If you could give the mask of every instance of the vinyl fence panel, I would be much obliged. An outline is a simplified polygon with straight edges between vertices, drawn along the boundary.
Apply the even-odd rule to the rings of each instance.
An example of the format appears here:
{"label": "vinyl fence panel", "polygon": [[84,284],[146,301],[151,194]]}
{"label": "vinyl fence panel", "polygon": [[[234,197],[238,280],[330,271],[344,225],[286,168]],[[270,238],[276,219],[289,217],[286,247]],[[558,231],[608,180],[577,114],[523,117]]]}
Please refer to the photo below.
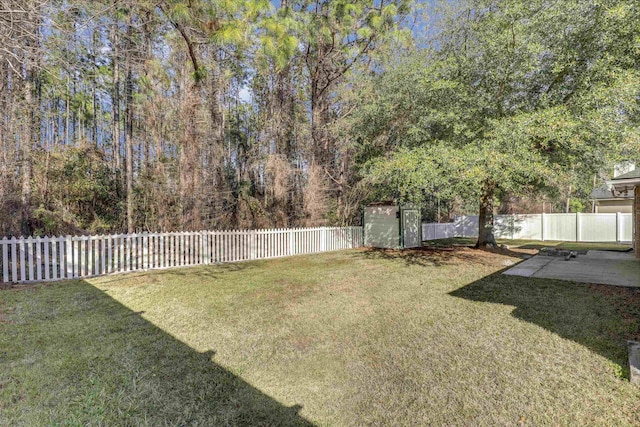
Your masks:
{"label": "vinyl fence panel", "polygon": [[422,240],[430,240],[450,238],[456,237],[456,223],[422,223]]}
{"label": "vinyl fence panel", "polygon": [[589,242],[604,242],[615,241],[617,232],[617,214],[613,213],[605,214],[588,213],[579,215],[580,222],[579,233],[580,233],[579,240]]}
{"label": "vinyl fence panel", "polygon": [[559,214],[545,214],[543,217],[543,235],[545,240],[577,241],[577,218],[575,214],[571,215]]}
{"label": "vinyl fence panel", "polygon": [[624,242],[631,242],[633,238],[633,218],[631,213],[621,213],[616,215],[618,215],[618,219],[617,240]]}
{"label": "vinyl fence panel", "polygon": [[542,233],[542,214],[519,214],[517,215],[512,215],[513,219],[513,239],[540,240],[543,238]]}
{"label": "vinyl fence panel", "polygon": [[456,233],[461,237],[473,237],[477,236],[478,228],[478,216],[463,216],[455,218],[456,229]]}
{"label": "vinyl fence panel", "polygon": [[[508,239],[573,241],[584,242],[630,242],[632,238],[632,214],[624,213],[558,213],[556,214],[530,214],[498,215],[494,216],[494,233],[497,238]],[[454,237],[476,237],[478,233],[478,216],[462,216],[456,218],[453,223],[422,223],[423,240],[429,240]]]}

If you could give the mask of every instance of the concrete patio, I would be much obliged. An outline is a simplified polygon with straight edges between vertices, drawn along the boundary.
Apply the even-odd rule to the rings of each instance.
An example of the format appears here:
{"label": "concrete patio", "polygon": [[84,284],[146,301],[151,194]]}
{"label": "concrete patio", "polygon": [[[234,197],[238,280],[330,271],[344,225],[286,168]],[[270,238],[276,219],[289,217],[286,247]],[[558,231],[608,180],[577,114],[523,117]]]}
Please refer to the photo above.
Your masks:
{"label": "concrete patio", "polygon": [[567,261],[562,257],[554,256],[537,255],[520,263],[503,273],[516,276],[559,279],[583,283],[604,284],[631,287],[640,287],[640,261],[630,252],[619,252],[611,251],[591,250],[584,254],[579,254]]}

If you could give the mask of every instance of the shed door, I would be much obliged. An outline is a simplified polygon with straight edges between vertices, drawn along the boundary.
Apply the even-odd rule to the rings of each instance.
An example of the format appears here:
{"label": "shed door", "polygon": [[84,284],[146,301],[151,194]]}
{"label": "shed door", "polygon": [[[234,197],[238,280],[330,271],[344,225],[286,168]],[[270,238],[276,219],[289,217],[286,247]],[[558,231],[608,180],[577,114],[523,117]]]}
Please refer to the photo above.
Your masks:
{"label": "shed door", "polygon": [[405,248],[410,248],[417,247],[421,246],[420,231],[420,214],[418,210],[403,210],[403,240]]}

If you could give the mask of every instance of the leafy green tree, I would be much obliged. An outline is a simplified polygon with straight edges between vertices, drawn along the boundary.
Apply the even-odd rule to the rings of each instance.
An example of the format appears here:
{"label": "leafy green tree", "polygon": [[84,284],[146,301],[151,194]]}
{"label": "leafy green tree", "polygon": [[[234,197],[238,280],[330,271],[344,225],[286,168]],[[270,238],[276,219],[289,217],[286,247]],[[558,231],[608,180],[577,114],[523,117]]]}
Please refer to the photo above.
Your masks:
{"label": "leafy green tree", "polygon": [[[457,194],[468,200],[478,199],[480,222],[477,245],[492,241],[494,200],[502,194],[556,188],[571,174],[597,170],[612,155],[630,147],[631,129],[637,129],[637,88],[640,81],[632,50],[620,52],[617,25],[622,16],[628,16],[627,2],[613,2],[603,5],[587,2],[543,2],[468,1],[440,10],[444,17],[430,47],[408,55],[375,80],[379,90],[373,101],[363,106],[356,132],[362,142],[363,161],[372,181],[388,185],[400,199],[420,199],[430,192]],[[608,55],[609,50],[615,50],[616,57]],[[617,55],[627,55],[623,61]]]}

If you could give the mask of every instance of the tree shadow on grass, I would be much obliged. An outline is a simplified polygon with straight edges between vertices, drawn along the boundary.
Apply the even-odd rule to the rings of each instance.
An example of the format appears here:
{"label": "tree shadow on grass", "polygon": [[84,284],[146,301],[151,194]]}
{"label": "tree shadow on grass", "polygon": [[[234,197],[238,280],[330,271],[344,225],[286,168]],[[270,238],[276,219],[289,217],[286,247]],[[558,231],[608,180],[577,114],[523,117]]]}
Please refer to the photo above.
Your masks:
{"label": "tree shadow on grass", "polygon": [[451,292],[450,295],[468,300],[509,305],[515,307],[512,313],[515,317],[537,325],[563,337],[578,343],[605,357],[625,370],[628,379],[629,372],[626,339],[640,339],[640,289],[600,285],[583,284],[566,281],[503,275],[502,270]]}
{"label": "tree shadow on grass", "polygon": [[[313,425],[298,414],[301,406],[287,407],[252,386],[233,373],[212,361],[215,356],[214,350],[200,353],[164,331],[93,286],[82,281],[72,281],[49,285],[37,285],[27,288],[3,290],[0,310],[8,312],[0,329],[8,341],[0,341],[0,405],[9,424],[45,424],[156,425],[206,425],[309,426]],[[12,343],[3,349],[3,342]]]}
{"label": "tree shadow on grass", "polygon": [[455,249],[447,250],[440,248],[434,250],[429,248],[418,248],[399,250],[391,249],[369,248],[357,253],[359,257],[363,257],[368,260],[384,260],[402,262],[410,266],[441,266],[454,264],[466,259],[471,261],[472,255]]}
{"label": "tree shadow on grass", "polygon": [[358,256],[363,257],[369,260],[386,260],[403,262],[407,265],[412,266],[422,266],[427,267],[434,266],[438,267],[442,266],[458,264],[462,262],[469,262],[478,263],[482,262],[482,252],[486,252],[508,256],[516,258],[525,259],[530,257],[530,255],[505,249],[476,249],[456,247],[447,248],[422,246],[424,247],[400,250],[373,248],[368,248],[357,253]]}

